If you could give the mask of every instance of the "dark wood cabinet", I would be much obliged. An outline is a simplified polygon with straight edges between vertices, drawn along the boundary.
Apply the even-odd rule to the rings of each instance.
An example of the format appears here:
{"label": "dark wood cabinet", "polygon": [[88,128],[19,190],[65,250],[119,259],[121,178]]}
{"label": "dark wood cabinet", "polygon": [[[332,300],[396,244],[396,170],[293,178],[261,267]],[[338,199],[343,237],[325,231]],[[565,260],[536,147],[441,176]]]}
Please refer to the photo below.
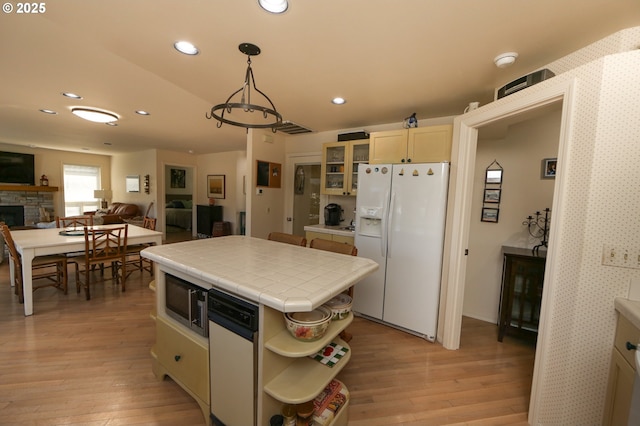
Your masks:
{"label": "dark wood cabinet", "polygon": [[204,236],[213,236],[213,226],[214,222],[219,222],[223,221],[223,217],[222,206],[201,205],[197,205],[197,234]]}
{"label": "dark wood cabinet", "polygon": [[499,319],[498,341],[502,341],[505,334],[536,338],[540,316],[540,308],[542,296],[546,256],[546,251],[540,251],[534,254],[531,249],[509,247],[504,246],[503,251],[503,265],[502,286]]}

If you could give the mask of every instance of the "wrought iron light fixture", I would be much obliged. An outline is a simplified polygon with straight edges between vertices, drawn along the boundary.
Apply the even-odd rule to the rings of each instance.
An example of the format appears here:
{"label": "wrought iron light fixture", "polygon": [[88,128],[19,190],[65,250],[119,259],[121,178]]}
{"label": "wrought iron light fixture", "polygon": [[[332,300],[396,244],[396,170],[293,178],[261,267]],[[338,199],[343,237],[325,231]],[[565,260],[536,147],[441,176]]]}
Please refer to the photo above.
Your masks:
{"label": "wrought iron light fixture", "polygon": [[[210,114],[206,114],[207,119],[215,118],[218,122],[216,127],[220,128],[223,123],[246,128],[271,128],[274,134],[282,124],[282,115],[278,113],[275,106],[268,96],[257,88],[251,66],[251,56],[256,56],[261,52],[259,47],[250,43],[243,43],[239,45],[239,49],[243,54],[247,55],[247,69],[245,75],[245,80],[243,86],[228,97],[225,103],[216,105],[211,110]],[[269,103],[262,106],[256,103],[252,103],[251,95],[252,87],[258,93]],[[240,98],[238,102],[232,101],[232,98],[240,93]]]}

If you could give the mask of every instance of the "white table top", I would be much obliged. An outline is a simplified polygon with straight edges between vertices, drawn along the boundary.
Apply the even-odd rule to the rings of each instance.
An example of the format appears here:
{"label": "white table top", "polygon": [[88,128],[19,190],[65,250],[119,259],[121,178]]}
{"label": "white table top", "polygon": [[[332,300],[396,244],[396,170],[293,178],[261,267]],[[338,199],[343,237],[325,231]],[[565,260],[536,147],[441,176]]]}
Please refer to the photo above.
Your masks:
{"label": "white table top", "polygon": [[340,254],[261,239],[243,236],[227,236],[152,247],[143,250],[141,254],[157,263],[160,267],[164,266],[200,279],[219,289],[232,293],[256,303],[264,304],[282,312],[311,311],[378,269],[378,264],[370,259]]}
{"label": "white table top", "polygon": [[[45,229],[33,229],[10,231],[17,250],[21,254],[25,317],[33,314],[33,305],[32,290],[33,286],[31,265],[34,257],[48,255],[81,251],[85,251],[85,241],[84,234],[76,236],[59,235],[63,229],[57,228],[47,228]],[[127,244],[153,243],[158,245],[162,244],[162,233],[136,226],[128,226]],[[102,225],[93,227],[107,229],[123,225]],[[14,276],[13,263],[11,263],[11,283]]]}

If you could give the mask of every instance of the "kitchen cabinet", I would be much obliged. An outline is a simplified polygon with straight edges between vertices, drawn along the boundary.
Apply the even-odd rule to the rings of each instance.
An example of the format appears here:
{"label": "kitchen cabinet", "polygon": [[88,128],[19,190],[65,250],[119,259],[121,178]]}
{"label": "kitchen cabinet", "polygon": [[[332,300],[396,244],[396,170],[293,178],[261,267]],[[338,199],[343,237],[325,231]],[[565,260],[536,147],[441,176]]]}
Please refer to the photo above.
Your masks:
{"label": "kitchen cabinet", "polygon": [[498,341],[502,341],[505,334],[512,334],[524,337],[536,337],[539,322],[546,256],[546,251],[540,251],[534,254],[531,249],[504,246],[503,251],[503,265],[502,288],[499,319]]}
{"label": "kitchen cabinet", "polygon": [[612,354],[607,392],[607,396],[605,404],[604,425],[626,425],[628,422],[628,417],[631,406],[631,401],[634,382],[636,374],[635,363],[635,350],[626,348],[627,341],[635,345],[640,341],[640,329],[632,324],[626,317],[620,315],[618,319]]}
{"label": "kitchen cabinet", "polygon": [[165,376],[169,376],[194,398],[201,408],[205,419],[209,419],[209,352],[207,339],[197,335],[169,318],[159,315],[156,319],[156,343],[152,350],[153,361],[152,366],[155,376],[161,379]]}
{"label": "kitchen cabinet", "polygon": [[363,163],[368,163],[369,157],[369,139],[327,143],[323,145],[321,169],[321,193],[328,195],[340,195],[355,196],[357,193],[357,180],[358,164]]}
{"label": "kitchen cabinet", "polygon": [[[353,313],[349,314],[347,318],[331,322],[328,331],[321,339],[311,342],[301,342],[292,337],[285,325],[282,313],[276,310],[265,306],[261,313],[264,323],[264,335],[263,360],[261,372],[261,380],[264,385],[261,401],[262,405],[262,417],[258,419],[258,424],[269,424],[270,415],[280,412],[283,404],[298,404],[314,399],[348,363],[351,357],[351,351],[348,345],[337,336],[353,321]],[[326,347],[331,341],[349,349],[343,358],[331,368],[309,357]],[[331,425],[347,425],[348,411],[349,400],[340,408]]]}
{"label": "kitchen cabinet", "polygon": [[450,161],[453,129],[453,125],[440,125],[421,128],[414,128],[370,133],[369,156],[369,164],[390,163],[394,164],[401,163],[425,163]]}
{"label": "kitchen cabinet", "polygon": [[313,239],[317,238],[349,244],[354,245],[354,237],[350,236],[336,235],[337,234],[315,232],[311,231],[306,231],[306,237],[308,244]]}

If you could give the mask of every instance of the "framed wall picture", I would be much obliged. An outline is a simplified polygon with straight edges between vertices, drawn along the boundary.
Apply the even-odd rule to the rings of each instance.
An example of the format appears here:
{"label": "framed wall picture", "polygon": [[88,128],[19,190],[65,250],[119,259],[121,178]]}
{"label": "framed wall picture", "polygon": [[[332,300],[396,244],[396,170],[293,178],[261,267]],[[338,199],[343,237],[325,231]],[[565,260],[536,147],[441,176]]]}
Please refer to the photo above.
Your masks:
{"label": "framed wall picture", "polygon": [[207,175],[207,194],[208,198],[223,199],[225,198],[225,175]]}
{"label": "framed wall picture", "polygon": [[140,179],[139,175],[129,175],[131,176],[126,176],[125,183],[126,192],[131,193],[136,193],[140,191]]}
{"label": "framed wall picture", "polygon": [[499,209],[495,208],[491,208],[483,207],[482,210],[481,222],[489,222],[498,223]]}
{"label": "framed wall picture", "polygon": [[486,174],[485,183],[492,184],[501,184],[502,182],[502,174],[503,170],[501,169],[488,169],[487,171],[486,169]]}
{"label": "framed wall picture", "polygon": [[541,179],[554,179],[556,174],[557,158],[546,158],[542,160],[541,175]]}
{"label": "framed wall picture", "polygon": [[186,169],[176,169],[172,168],[170,171],[170,188],[186,188]]}
{"label": "framed wall picture", "polygon": [[483,202],[486,203],[500,203],[501,193],[501,189],[495,189],[485,188],[484,191],[484,197]]}

